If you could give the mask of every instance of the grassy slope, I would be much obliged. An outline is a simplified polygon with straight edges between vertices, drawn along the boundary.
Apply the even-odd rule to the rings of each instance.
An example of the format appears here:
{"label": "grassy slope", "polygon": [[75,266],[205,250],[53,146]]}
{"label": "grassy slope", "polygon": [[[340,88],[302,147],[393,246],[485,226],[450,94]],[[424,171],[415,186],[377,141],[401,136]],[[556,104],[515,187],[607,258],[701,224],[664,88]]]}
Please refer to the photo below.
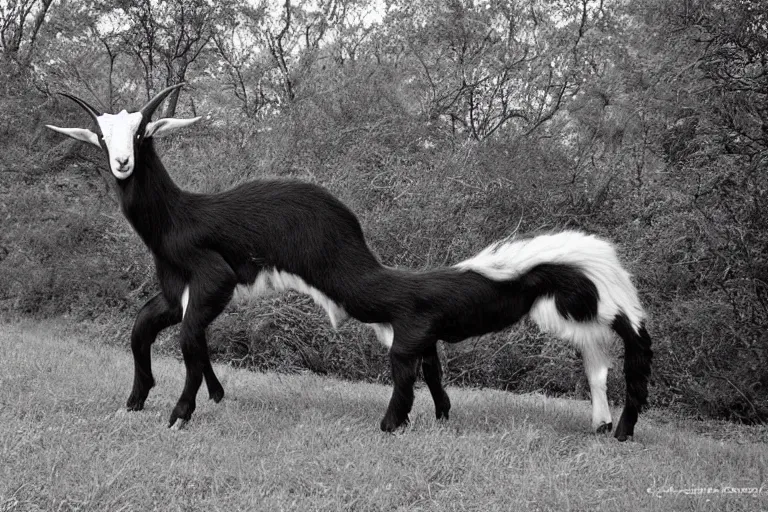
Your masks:
{"label": "grassy slope", "polygon": [[735,427],[721,440],[700,434],[701,423],[662,420],[663,415],[653,412],[640,420],[637,441],[620,444],[611,438],[589,434],[589,403],[483,390],[451,389],[455,412],[445,425],[432,420],[431,400],[424,389],[419,389],[411,426],[397,435],[383,435],[377,428],[389,396],[388,387],[337,381],[313,375],[292,376],[254,373],[221,366],[216,368],[228,395],[220,405],[213,404],[201,393],[197,412],[185,432],[167,430],[165,422],[184,380],[180,361],[156,358],[154,368],[158,382],[144,412],[127,414],[118,410],[127,396],[133,366],[127,351],[82,342],[55,323],[0,325],[0,510],[341,510],[683,510],[768,510],[768,482],[761,496],[649,494],[646,488],[760,487],[768,457],[768,447],[760,441],[761,431]]}

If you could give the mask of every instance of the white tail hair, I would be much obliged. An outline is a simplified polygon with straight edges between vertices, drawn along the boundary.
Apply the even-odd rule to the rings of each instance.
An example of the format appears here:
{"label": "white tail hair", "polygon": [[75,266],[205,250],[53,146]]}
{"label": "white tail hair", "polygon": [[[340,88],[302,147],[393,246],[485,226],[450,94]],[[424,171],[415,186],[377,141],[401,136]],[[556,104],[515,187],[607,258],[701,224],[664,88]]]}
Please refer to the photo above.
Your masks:
{"label": "white tail hair", "polygon": [[627,316],[635,330],[638,330],[646,315],[641,305],[630,275],[622,266],[611,243],[596,236],[576,231],[566,231],[557,233],[541,235],[526,239],[505,239],[490,245],[475,256],[457,264],[457,268],[475,271],[490,279],[497,281],[507,281],[516,279],[540,264],[560,264],[573,266],[581,270],[596,285],[599,295],[598,321],[605,325],[610,325],[616,315],[621,311]]}

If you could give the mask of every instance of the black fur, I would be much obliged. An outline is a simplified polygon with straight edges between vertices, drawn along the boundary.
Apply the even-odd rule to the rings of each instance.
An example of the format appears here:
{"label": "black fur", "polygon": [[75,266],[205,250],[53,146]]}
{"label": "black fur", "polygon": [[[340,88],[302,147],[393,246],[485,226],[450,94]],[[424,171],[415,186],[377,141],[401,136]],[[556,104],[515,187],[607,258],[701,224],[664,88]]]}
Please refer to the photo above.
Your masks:
{"label": "black fur", "polygon": [[224,393],[210,365],[204,331],[228,303],[237,284],[251,284],[262,269],[275,268],[296,274],[340,304],[353,316],[368,322],[388,321],[387,308],[370,292],[371,288],[386,289],[382,267],[367,247],[358,220],[343,204],[322,188],[310,184],[288,181],[258,181],[244,184],[224,193],[208,195],[187,193],[173,183],[154,150],[152,139],[146,139],[139,149],[133,174],[126,180],[118,181],[119,200],[125,215],[153,254],[161,293],[148,302],[139,313],[132,333],[135,373],[133,390],[128,400],[128,409],[140,410],[153,383],[149,350],[159,331],[182,320],[181,296],[185,286],[190,286],[189,305],[181,328],[181,346],[187,371],[185,387],[170,419],[171,425],[178,419],[188,420],[195,408],[195,396],[204,376],[212,399],[220,400]]}
{"label": "black fur", "polygon": [[[391,431],[405,422],[413,401],[413,383],[416,377],[415,360],[425,354],[431,354],[438,340],[454,343],[475,336],[501,330],[514,324],[527,314],[536,300],[543,296],[554,296],[558,310],[564,317],[586,322],[596,317],[598,294],[595,285],[578,269],[569,265],[543,264],[535,267],[516,280],[499,282],[487,278],[478,273],[450,268],[418,273],[384,269],[389,287],[384,296],[389,295],[390,299],[386,301],[393,314],[385,320],[393,324],[395,338],[390,353],[395,388],[391,402],[381,426],[384,431]],[[439,418],[444,409],[445,417],[450,406],[446,393],[435,390],[434,379],[430,388],[436,407],[436,414]]]}
{"label": "black fur", "polygon": [[527,289],[532,291],[537,297],[541,295],[554,297],[556,308],[562,317],[583,322],[593,320],[597,315],[599,296],[598,291],[593,282],[578,269],[571,265],[553,264],[543,264],[534,268],[525,275],[524,282]]}
{"label": "black fur", "polygon": [[636,332],[626,315],[620,314],[613,319],[612,328],[622,338],[625,347],[624,366],[626,385],[626,395],[625,406],[614,436],[621,441],[625,441],[627,437],[634,435],[634,428],[639,414],[647,403],[648,388],[648,379],[650,375],[652,358],[651,340],[644,324]]}
{"label": "black fur", "polygon": [[[138,144],[133,175],[118,182],[118,195],[122,211],[153,254],[161,291],[140,310],[130,336],[135,365],[133,389],[126,404],[129,410],[141,410],[154,383],[151,368],[151,346],[161,329],[182,322],[180,342],[186,368],[186,381],[180,397],[170,416],[170,424],[191,418],[201,381],[206,380],[210,398],[218,402],[225,393],[210,364],[205,329],[224,309],[238,284],[252,284],[262,270],[277,269],[296,275],[344,308],[353,317],[365,323],[391,323],[395,335],[390,353],[394,391],[380,428],[389,432],[408,421],[419,364],[435,403],[436,417],[448,419],[451,403],[442,385],[442,372],[436,350],[437,341],[455,342],[508,327],[527,314],[539,296],[553,296],[559,314],[580,323],[595,320],[599,298],[597,288],[580,269],[570,265],[540,264],[513,281],[498,282],[473,271],[450,268],[421,272],[385,268],[367,247],[359,221],[342,203],[320,186],[292,181],[253,181],[219,194],[194,194],[179,189],[170,179],[149,138]],[[627,347],[628,383],[632,374],[623,432],[631,432],[641,405],[645,403],[643,333],[627,341],[624,322],[618,319],[613,326],[622,335]],[[182,291],[189,286],[189,305],[182,319]]]}

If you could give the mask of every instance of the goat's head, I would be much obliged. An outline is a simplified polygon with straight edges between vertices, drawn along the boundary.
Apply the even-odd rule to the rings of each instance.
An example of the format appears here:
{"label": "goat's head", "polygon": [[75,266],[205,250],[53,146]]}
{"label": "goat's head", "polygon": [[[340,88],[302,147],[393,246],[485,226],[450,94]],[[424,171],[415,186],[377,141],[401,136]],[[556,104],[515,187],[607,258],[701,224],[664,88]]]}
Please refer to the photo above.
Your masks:
{"label": "goat's head", "polygon": [[81,128],[63,128],[50,125],[45,125],[49,128],[73,138],[100,147],[106,152],[112,174],[118,179],[125,180],[134,172],[137,150],[146,138],[163,135],[198,121],[200,117],[189,119],[163,118],[156,121],[151,121],[152,114],[170,93],[185,85],[181,83],[167,88],[161,91],[137,112],[129,113],[125,110],[115,114],[100,113],[86,102],[74,96],[64,93],[60,93],[80,105],[96,123],[98,134],[90,130]]}

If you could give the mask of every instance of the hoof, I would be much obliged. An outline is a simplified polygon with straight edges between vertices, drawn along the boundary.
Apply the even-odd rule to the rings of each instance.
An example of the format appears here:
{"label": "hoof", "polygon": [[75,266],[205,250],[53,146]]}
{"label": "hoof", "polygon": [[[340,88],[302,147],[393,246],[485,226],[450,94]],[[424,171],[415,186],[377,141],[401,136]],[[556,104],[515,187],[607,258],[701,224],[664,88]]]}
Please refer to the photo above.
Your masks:
{"label": "hoof", "polygon": [[616,439],[620,442],[624,442],[628,440],[632,440],[634,435],[618,432],[615,435]]}
{"label": "hoof", "polygon": [[612,423],[603,423],[603,424],[596,428],[596,434],[610,434],[612,431]]}
{"label": "hoof", "polygon": [[449,420],[449,413],[451,406],[450,400],[446,393],[442,398],[444,399],[436,401],[435,407],[436,413],[436,418],[439,420]]}
{"label": "hoof", "polygon": [[[169,420],[169,428],[175,428],[178,424],[178,429],[189,421],[195,409],[195,402],[190,402],[181,401],[174,407]],[[184,422],[179,425],[178,421]]]}
{"label": "hoof", "polygon": [[127,411],[139,411],[143,410],[144,406],[145,399],[142,399],[132,396],[127,400],[126,407]]}
{"label": "hoof", "polygon": [[382,420],[380,424],[381,430],[385,432],[392,433],[399,427],[408,425],[409,419],[407,415],[403,420],[399,421],[395,419],[391,418],[387,415]]}
{"label": "hoof", "polygon": [[215,403],[219,403],[224,397],[224,392],[223,388],[217,388],[219,389],[209,390],[209,398],[215,402]]}
{"label": "hoof", "polygon": [[178,418],[177,420],[170,425],[169,426],[170,429],[175,431],[182,430],[188,422],[187,421],[180,418]]}
{"label": "hoof", "polygon": [[627,441],[628,439],[633,437],[634,432],[634,428],[627,428],[621,420],[618,426],[614,435],[617,440],[621,442]]}
{"label": "hoof", "polygon": [[151,389],[155,386],[154,378],[150,377],[149,379],[143,379],[135,378],[132,390],[127,401],[126,405],[127,411],[139,411],[143,409],[145,401],[147,398]]}

